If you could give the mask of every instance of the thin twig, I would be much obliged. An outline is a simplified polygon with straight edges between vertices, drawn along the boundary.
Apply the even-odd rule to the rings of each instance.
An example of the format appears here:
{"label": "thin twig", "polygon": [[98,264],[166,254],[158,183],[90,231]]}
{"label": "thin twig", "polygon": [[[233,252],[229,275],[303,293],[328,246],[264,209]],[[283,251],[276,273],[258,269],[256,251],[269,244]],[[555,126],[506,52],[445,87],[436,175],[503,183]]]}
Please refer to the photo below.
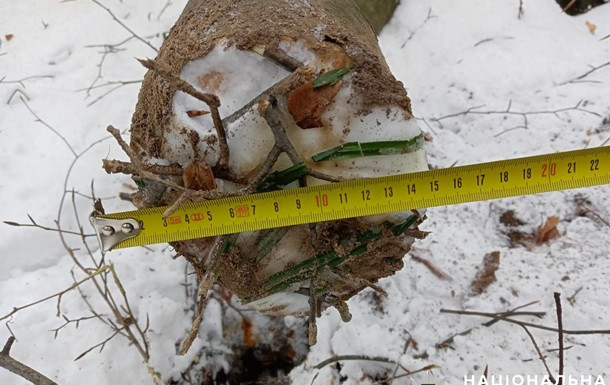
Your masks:
{"label": "thin twig", "polygon": [[76,158],[77,154],[70,144],[68,142],[66,138],[62,135],[54,128],[46,122],[39,117],[29,105],[23,97],[20,97],[21,100],[26,107],[29,111],[35,118],[36,119],[35,121],[42,124],[50,130],[62,140],[66,145],[72,154],[73,154]]}
{"label": "thin twig", "polygon": [[110,14],[113,19],[127,31],[135,38],[139,40],[143,43],[148,46],[153,50],[158,53],[159,52],[157,48],[156,48],[149,42],[144,39],[138,35],[119,19],[118,19],[110,9],[106,7],[97,0],[90,0],[92,1],[105,10]]}
{"label": "thin twig", "polygon": [[556,306],[557,316],[558,329],[559,349],[559,370],[558,375],[559,379],[557,385],[563,385],[564,360],[564,343],[563,332],[564,334],[562,316],[561,295],[559,292],[555,292],[554,297]]}
{"label": "thin twig", "polygon": [[205,295],[200,295],[197,313],[196,317],[187,336],[184,340],[178,353],[178,355],[182,356],[186,354],[192,345],[199,332],[199,328],[202,322],[203,318],[203,312],[207,303],[207,299]]}
{"label": "thin twig", "polygon": [[563,8],[563,12],[566,12],[568,10],[575,4],[577,0],[572,0]]}
{"label": "thin twig", "polygon": [[430,20],[435,18],[438,16],[432,15],[432,8],[429,8],[428,13],[426,17],[422,23],[412,31],[411,30],[410,34],[400,47],[402,49],[404,48],[409,41],[413,39],[413,38],[419,30],[423,28]]}
{"label": "thin twig", "polygon": [[388,358],[384,357],[371,357],[363,355],[340,355],[333,357],[329,358],[313,366],[314,369],[321,369],[330,364],[341,361],[348,361],[353,360],[378,362],[392,364],[397,364],[397,362]]}
{"label": "thin twig", "polygon": [[524,7],[523,0],[519,0],[518,18],[519,20],[523,18],[524,14]]}
{"label": "thin twig", "polygon": [[112,340],[115,336],[119,334],[120,329],[117,329],[115,332],[103,341],[93,346],[82,353],[75,358],[74,361],[78,361],[93,350],[97,348],[97,347],[101,347],[99,352],[103,352],[102,351],[108,342]]}
{"label": "thin twig", "polygon": [[[400,362],[400,356],[397,361],[396,365],[390,378],[388,382],[389,385],[392,385],[397,375],[397,373],[400,367],[401,367]],[[406,339],[401,356],[405,355],[407,351],[413,340],[411,334],[407,331],[408,338]]]}
{"label": "thin twig", "polygon": [[0,80],[0,84],[18,84],[24,88],[24,89],[27,88],[25,82],[30,80],[41,79],[52,79],[55,77],[52,75],[33,75],[35,76],[30,76],[22,78],[23,79],[13,80],[6,80],[6,77],[2,77]]}
{"label": "thin twig", "polygon": [[157,21],[159,21],[164,12],[165,12],[170,5],[172,5],[172,1],[170,0],[168,0],[164,6],[159,13],[157,17]]}
{"label": "thin twig", "polygon": [[528,129],[529,127],[529,122],[528,117],[536,115],[553,115],[560,119],[559,113],[573,111],[577,111],[591,115],[601,117],[601,115],[593,111],[588,110],[581,107],[582,100],[572,107],[566,107],[554,110],[512,111],[512,101],[509,101],[508,106],[505,110],[480,110],[484,105],[475,106],[459,112],[446,115],[431,119],[435,121],[442,127],[442,120],[451,119],[462,116],[473,115],[510,115],[521,116],[523,120],[523,124],[519,126],[507,129],[495,135],[497,137],[513,130],[521,128]]}
{"label": "thin twig", "polygon": [[552,383],[555,383],[555,379],[552,374],[552,373],[549,368],[544,355],[542,353],[534,337],[526,326],[522,325],[520,325],[524,330],[530,339],[535,348],[535,349],[547,372]]}
{"label": "thin twig", "polygon": [[43,298],[27,304],[18,307],[14,307],[12,311],[5,315],[0,317],[0,321],[4,320],[10,317],[16,313],[20,311],[54,298],[59,298],[70,291],[74,289],[80,285],[103,273],[108,270],[108,266],[106,266],[92,273],[85,278],[75,283],[67,288],[63,290]]}
{"label": "thin twig", "polygon": [[[64,231],[61,226],[61,220],[65,202],[67,195],[70,191],[67,186],[69,180],[73,169],[80,158],[94,147],[109,138],[110,136],[100,139],[89,144],[85,149],[78,153],[74,149],[70,143],[54,129],[40,118],[33,110],[27,107],[31,114],[41,123],[61,138],[74,156],[74,158],[70,164],[65,175],[63,183],[63,188],[64,192],[61,197],[55,222],[61,242],[68,254],[79,269],[89,277],[92,270],[84,266],[80,259],[76,257],[74,249],[68,246],[65,236]],[[126,329],[125,333],[119,331],[121,335],[125,336],[139,351],[145,361],[148,361],[147,348],[148,342],[144,338],[141,343],[129,329],[127,324],[116,305],[108,289],[105,278],[106,272],[104,272],[98,276],[102,279],[103,285],[98,282],[97,276],[91,277],[91,281],[102,298],[106,302],[116,319],[120,321]],[[110,319],[106,320],[95,311],[80,288],[73,274],[74,285],[80,293],[90,310],[99,320],[112,327],[115,332],[118,328],[114,325]],[[85,235],[83,232],[81,239],[94,263],[97,267],[103,265],[103,254],[100,263],[96,263],[87,244]],[[135,319],[131,313],[129,317]],[[79,228],[82,233],[82,228],[79,224]],[[74,191],[72,195],[74,198]]]}
{"label": "thin twig", "polygon": [[572,83],[582,83],[578,81],[581,80],[585,78],[596,71],[610,65],[610,61],[597,66],[591,66],[590,70],[584,73],[579,76],[567,81],[557,84],[560,85],[564,85]]}
{"label": "thin twig", "polygon": [[[554,332],[560,332],[557,328],[520,321],[511,319],[506,316],[503,316],[497,313],[491,313],[471,311],[441,309],[440,312],[443,313],[463,315],[468,315],[492,318],[519,325],[524,325],[533,328]],[[587,335],[610,334],[610,329],[597,329],[595,330],[563,330],[563,334],[578,335]],[[518,315],[516,312],[512,315]]]}

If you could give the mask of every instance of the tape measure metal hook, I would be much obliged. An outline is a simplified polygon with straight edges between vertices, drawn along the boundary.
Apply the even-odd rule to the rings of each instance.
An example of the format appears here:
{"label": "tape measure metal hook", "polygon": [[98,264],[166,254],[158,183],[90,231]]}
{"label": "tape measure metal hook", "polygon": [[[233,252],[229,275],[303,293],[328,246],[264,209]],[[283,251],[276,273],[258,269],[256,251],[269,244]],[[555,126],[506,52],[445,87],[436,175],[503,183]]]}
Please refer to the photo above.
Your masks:
{"label": "tape measure metal hook", "polygon": [[89,220],[96,232],[98,239],[103,251],[109,251],[121,242],[135,237],[139,235],[141,231],[141,226],[140,222],[132,218],[122,219],[114,219],[99,217],[99,212],[95,211],[90,214]]}

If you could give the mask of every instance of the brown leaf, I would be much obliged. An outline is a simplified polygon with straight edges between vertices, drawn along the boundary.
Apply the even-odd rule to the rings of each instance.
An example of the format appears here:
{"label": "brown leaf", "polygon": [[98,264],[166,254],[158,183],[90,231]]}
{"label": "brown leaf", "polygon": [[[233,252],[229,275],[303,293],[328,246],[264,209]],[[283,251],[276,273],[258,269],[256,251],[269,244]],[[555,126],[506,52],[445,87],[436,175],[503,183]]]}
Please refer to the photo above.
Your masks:
{"label": "brown leaf", "polygon": [[585,21],[585,23],[588,29],[591,34],[595,34],[597,27],[596,25],[588,21]]}
{"label": "brown leaf", "polygon": [[288,110],[295,120],[298,126],[304,129],[318,127],[322,126],[321,117],[327,107],[331,104],[338,92],[342,84],[341,80],[334,85],[321,87],[314,89],[313,80],[295,89],[288,97]]}
{"label": "brown leaf", "polygon": [[213,190],[217,188],[217,186],[214,175],[210,167],[203,163],[199,162],[194,162],[185,168],[183,175],[183,179],[184,185],[187,189],[208,191],[209,190]]}
{"label": "brown leaf", "polygon": [[514,211],[515,210],[506,210],[500,217],[500,223],[507,227],[518,227],[524,225],[525,223],[517,217]]}
{"label": "brown leaf", "polygon": [[254,347],[256,344],[256,340],[252,329],[252,325],[250,321],[243,317],[242,322],[242,330],[244,334],[244,345],[247,347]]}
{"label": "brown leaf", "polygon": [[428,142],[432,142],[433,140],[433,139],[432,135],[428,133],[424,133],[424,140]]}
{"label": "brown leaf", "polygon": [[6,34],[5,37],[6,40],[9,41],[13,39],[14,35],[12,34]]}
{"label": "brown leaf", "polygon": [[186,112],[189,117],[192,118],[209,114],[210,113],[209,111],[201,110],[188,110]]}
{"label": "brown leaf", "polygon": [[496,281],[495,273],[498,269],[500,264],[500,251],[495,251],[486,255],[483,259],[482,264],[478,272],[470,286],[474,295],[478,295],[482,293],[489,286]]}
{"label": "brown leaf", "polygon": [[411,339],[411,345],[414,350],[416,351],[420,350],[418,348],[418,343],[415,339]]}
{"label": "brown leaf", "polygon": [[560,217],[556,216],[549,217],[544,225],[538,227],[537,229],[535,243],[540,244],[545,243],[560,236],[560,234],[556,227],[559,223],[559,218]]}

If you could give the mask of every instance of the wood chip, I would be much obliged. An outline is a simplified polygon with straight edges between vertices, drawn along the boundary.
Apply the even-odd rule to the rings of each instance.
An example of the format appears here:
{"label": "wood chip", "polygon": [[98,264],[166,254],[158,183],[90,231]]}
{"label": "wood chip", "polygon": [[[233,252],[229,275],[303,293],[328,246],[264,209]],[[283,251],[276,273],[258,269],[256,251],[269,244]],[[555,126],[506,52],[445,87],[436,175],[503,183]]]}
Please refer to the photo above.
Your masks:
{"label": "wood chip", "polygon": [[321,116],[334,99],[340,89],[342,82],[340,81],[331,86],[316,88],[313,87],[313,82],[306,83],[292,92],[289,96],[288,101],[288,109],[295,120],[298,126],[304,129],[310,128],[314,128],[322,126]]}
{"label": "wood chip", "polygon": [[595,34],[597,27],[596,25],[588,21],[585,21],[585,23],[588,29],[591,34]]}
{"label": "wood chip", "polygon": [[184,185],[187,189],[204,191],[208,191],[216,189],[217,185],[211,168],[206,164],[199,162],[194,162],[185,168],[183,175],[183,179]]}

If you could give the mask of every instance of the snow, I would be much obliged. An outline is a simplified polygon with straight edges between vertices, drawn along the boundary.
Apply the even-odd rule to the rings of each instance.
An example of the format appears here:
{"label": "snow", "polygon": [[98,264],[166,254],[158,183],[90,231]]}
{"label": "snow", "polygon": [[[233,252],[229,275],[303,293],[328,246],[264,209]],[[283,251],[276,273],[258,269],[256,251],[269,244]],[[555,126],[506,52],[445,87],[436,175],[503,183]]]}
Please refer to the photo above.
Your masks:
{"label": "snow", "polygon": [[[369,289],[351,300],[352,322],[344,324],[335,310],[327,310],[318,321],[318,344],[311,349],[305,362],[290,373],[294,384],[323,384],[342,378],[349,384],[372,382],[364,377],[393,371],[393,365],[359,361],[344,361],[338,374],[334,364],[319,371],[312,366],[336,354],[359,354],[388,357],[414,371],[431,363],[438,365],[433,375],[445,377],[448,384],[461,384],[465,375],[480,375],[488,364],[490,375],[546,374],[527,336],[520,327],[501,322],[484,328],[484,318],[441,314],[440,308],[499,312],[539,300],[527,310],[546,311],[544,318],[524,317],[528,321],[550,326],[556,325],[553,291],[562,293],[564,326],[571,329],[609,329],[610,228],[610,186],[577,190],[430,209],[422,229],[432,233],[405,257],[405,269],[380,283],[390,296],[380,301]],[[582,81],[562,84],[609,60],[610,39],[599,40],[610,33],[610,6],[604,5],[574,19],[562,14],[553,0],[524,0],[524,18],[518,19],[518,2],[472,1],[468,3],[433,0],[426,2],[401,2],[393,21],[381,33],[380,44],[394,73],[408,89],[419,124],[434,139],[426,145],[429,162],[437,168],[609,144],[610,132],[601,120],[609,115],[608,86],[610,67],[600,68]],[[132,58],[155,57],[154,50],[133,38],[105,56],[99,80],[94,83],[105,48],[90,45],[117,44],[131,36],[93,1],[59,2],[24,0],[0,3],[0,80],[0,146],[0,219],[28,224],[28,213],[40,224],[54,228],[61,198],[67,189],[61,217],[62,227],[77,230],[71,191],[91,196],[91,184],[109,212],[131,209],[128,203],[115,198],[130,178],[104,174],[100,159],[125,157],[104,129],[109,123],[126,130],[137,99],[138,83],[128,84],[97,100],[114,86],[85,90],[108,81],[140,80],[145,70]],[[169,247],[156,246],[110,252],[106,257],[115,264],[137,318],[150,321],[151,366],[169,380],[187,368],[201,349],[207,349],[206,359],[225,366],[220,305],[213,300],[206,309],[204,326],[187,357],[176,356],[177,346],[191,326],[194,309],[183,259],[172,260]],[[62,328],[55,340],[53,331],[65,322],[56,316],[55,299],[15,313],[8,325],[18,339],[10,354],[62,384],[152,383],[151,377],[136,350],[119,337],[75,362],[76,356],[110,336],[112,330],[94,319]],[[54,232],[6,226],[0,227],[0,318],[13,309],[71,286],[70,270],[75,266]],[[167,1],[127,2],[107,0],[102,2],[133,30],[158,47],[185,3],[173,0],[162,13]],[[566,374],[610,376],[610,338],[606,335],[566,336]],[[561,238],[530,248],[511,246],[498,216],[510,209],[525,223],[520,229],[531,233],[551,215],[559,215]],[[496,282],[480,296],[473,296],[468,288],[485,254],[497,250],[502,254]],[[61,313],[72,319],[91,315],[77,291],[62,296]],[[554,372],[557,366],[557,344],[557,334],[531,329]],[[493,113],[462,115],[435,121],[441,117],[481,106],[478,111],[516,111],[551,111],[577,106],[580,110],[528,116],[526,130],[522,115]],[[90,200],[75,194],[75,209],[88,234],[87,216],[91,209]],[[449,281],[441,280],[410,256],[424,258],[453,278]],[[584,196],[599,217],[578,215],[577,193]],[[451,349],[438,349],[435,344],[472,327],[470,334],[456,337]],[[77,236],[67,238],[81,262],[88,258]],[[0,383],[21,385],[27,382],[0,369]],[[89,283],[82,286],[96,308],[105,309]],[[408,332],[418,344],[402,354]],[[0,344],[9,337],[9,329],[1,326]],[[598,26],[595,36],[585,27],[585,20]],[[572,306],[566,300],[581,288]],[[53,76],[14,82],[30,76]],[[46,123],[38,122],[27,106]],[[411,383],[408,377],[394,383]]]}

